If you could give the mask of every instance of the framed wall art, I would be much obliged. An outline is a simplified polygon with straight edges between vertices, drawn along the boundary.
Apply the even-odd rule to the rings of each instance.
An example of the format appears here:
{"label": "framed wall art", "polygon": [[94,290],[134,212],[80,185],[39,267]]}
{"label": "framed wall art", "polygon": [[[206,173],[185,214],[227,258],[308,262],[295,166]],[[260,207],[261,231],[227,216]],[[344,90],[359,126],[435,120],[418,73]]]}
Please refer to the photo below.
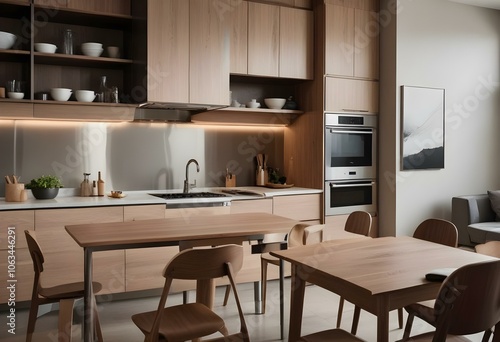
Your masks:
{"label": "framed wall art", "polygon": [[444,169],[445,108],[445,90],[440,88],[434,88],[411,86],[402,86],[401,89],[402,136],[401,134],[402,144],[401,148],[402,154],[402,170],[439,169]]}

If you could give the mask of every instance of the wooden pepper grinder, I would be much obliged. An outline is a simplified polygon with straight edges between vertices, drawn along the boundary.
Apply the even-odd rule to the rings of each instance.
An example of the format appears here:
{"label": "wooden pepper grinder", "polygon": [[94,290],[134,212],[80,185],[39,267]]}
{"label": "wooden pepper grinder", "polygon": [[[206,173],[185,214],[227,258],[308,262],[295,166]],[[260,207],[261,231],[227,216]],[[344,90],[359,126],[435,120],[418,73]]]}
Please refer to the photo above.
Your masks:
{"label": "wooden pepper grinder", "polygon": [[101,177],[101,173],[99,170],[98,175],[98,179],[97,183],[98,189],[98,196],[104,196],[105,188],[105,184],[102,178]]}
{"label": "wooden pepper grinder", "polygon": [[90,173],[84,173],[84,179],[81,184],[80,187],[80,196],[84,197],[88,197],[91,196],[92,192],[92,186],[89,181],[89,179]]}

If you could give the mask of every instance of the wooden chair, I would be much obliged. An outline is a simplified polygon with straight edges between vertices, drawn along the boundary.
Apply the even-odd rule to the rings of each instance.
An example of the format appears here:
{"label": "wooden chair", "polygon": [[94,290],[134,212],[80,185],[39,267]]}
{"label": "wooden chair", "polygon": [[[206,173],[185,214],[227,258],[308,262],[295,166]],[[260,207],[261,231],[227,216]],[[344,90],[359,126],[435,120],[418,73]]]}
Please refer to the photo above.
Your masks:
{"label": "wooden chair", "polygon": [[[187,249],[178,253],[166,266],[163,272],[165,283],[160,299],[157,310],[133,315],[132,320],[145,335],[145,341],[180,341],[193,340],[219,332],[224,336],[210,341],[249,341],[248,331],[236,288],[234,277],[241,268],[243,261],[243,247],[236,245],[225,245],[211,248]],[[197,280],[197,290],[200,290],[200,283],[204,284],[216,278],[224,277],[228,277],[235,298],[240,320],[240,332],[230,335],[222,318],[202,303],[191,303],[165,307],[173,279],[182,279]]]}
{"label": "wooden chair", "polygon": [[[280,282],[279,286],[280,290],[280,336],[283,340],[284,332],[284,308],[283,295],[284,271],[281,265],[284,262],[268,253],[261,253],[261,282],[262,304],[261,311],[263,315],[266,310],[267,277],[267,268],[268,264],[276,265],[280,267]],[[323,240],[323,231],[324,225],[311,225],[303,223],[300,223],[293,226],[287,236],[287,248],[293,248],[298,246],[302,246],[307,244],[318,243]]]}
{"label": "wooden chair", "polygon": [[483,244],[479,244],[475,246],[475,251],[478,253],[499,258],[500,258],[500,241],[489,241]]}
{"label": "wooden chair", "polygon": [[[457,247],[458,243],[458,230],[454,224],[446,220],[432,218],[434,219],[428,219],[424,221],[418,226],[413,235],[413,237],[428,241],[433,242],[452,247]],[[409,314],[405,328],[402,341],[403,341],[409,337],[415,315],[419,316],[414,312],[409,312],[407,307],[406,309]],[[434,300],[419,302],[418,305],[430,308],[434,307]],[[401,320],[403,315],[402,309],[398,309],[398,316]]]}
{"label": "wooden chair", "polygon": [[[35,273],[28,322],[26,338],[26,342],[30,342],[32,339],[36,323],[38,313],[38,309],[40,305],[51,303],[59,303],[58,336],[58,341],[61,342],[65,341],[70,342],[71,340],[73,312],[74,300],[84,297],[84,283],[82,282],[63,284],[51,287],[44,287],[41,280],[44,267],[44,257],[34,231],[25,230],[25,234],[29,250],[33,263]],[[97,312],[96,310],[94,313],[95,320],[96,334],[99,341],[103,341],[102,334]],[[93,282],[93,288],[96,293],[102,288],[101,283]]]}
{"label": "wooden chair", "polygon": [[[433,308],[417,304],[413,304],[409,307],[411,311],[419,312],[419,317],[426,317],[426,321],[437,328],[435,332],[427,333],[406,339],[413,342],[430,341],[436,342],[445,341],[471,341],[461,335],[475,334],[484,331],[491,331],[491,327],[495,326],[494,342],[500,342],[500,260],[496,260],[467,265],[460,268],[447,277],[441,286]],[[490,334],[482,339],[488,342]]]}
{"label": "wooden chair", "polygon": [[[368,236],[370,232],[372,223],[372,216],[368,212],[362,211],[355,211],[350,213],[344,227],[345,231],[365,236]],[[345,300],[342,296],[339,301],[338,313],[337,318],[337,323],[336,327],[340,328],[342,317],[344,304]],[[353,326],[355,321],[357,326],[359,319],[360,312],[360,308],[356,307],[355,308]]]}

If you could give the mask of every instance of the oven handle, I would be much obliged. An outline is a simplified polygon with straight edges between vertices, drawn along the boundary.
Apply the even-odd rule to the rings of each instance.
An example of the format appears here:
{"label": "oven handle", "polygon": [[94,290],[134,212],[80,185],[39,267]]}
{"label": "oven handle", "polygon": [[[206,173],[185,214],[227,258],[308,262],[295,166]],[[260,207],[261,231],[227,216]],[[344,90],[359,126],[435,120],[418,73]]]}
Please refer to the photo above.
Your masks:
{"label": "oven handle", "polygon": [[375,182],[371,181],[372,182],[367,182],[359,183],[361,182],[354,183],[350,183],[346,184],[344,183],[342,184],[330,182],[330,184],[329,184],[331,188],[336,188],[355,187],[362,187],[371,186],[375,185]]}
{"label": "oven handle", "polygon": [[373,130],[369,129],[370,130],[346,130],[335,128],[330,128],[330,133],[352,134],[373,134]]}

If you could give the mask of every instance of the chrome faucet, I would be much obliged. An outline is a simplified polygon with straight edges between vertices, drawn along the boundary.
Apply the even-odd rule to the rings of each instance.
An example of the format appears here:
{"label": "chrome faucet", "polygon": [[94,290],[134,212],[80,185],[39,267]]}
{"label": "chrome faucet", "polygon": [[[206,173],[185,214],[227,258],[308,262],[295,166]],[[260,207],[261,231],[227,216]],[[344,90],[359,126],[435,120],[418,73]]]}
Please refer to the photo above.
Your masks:
{"label": "chrome faucet", "polygon": [[190,159],[187,163],[186,168],[186,176],[184,182],[183,193],[188,193],[189,191],[189,189],[194,188],[196,185],[196,179],[193,184],[191,184],[189,183],[188,174],[188,170],[189,166],[191,163],[195,163],[197,168],[197,172],[201,171],[200,170],[198,162],[194,159]]}

